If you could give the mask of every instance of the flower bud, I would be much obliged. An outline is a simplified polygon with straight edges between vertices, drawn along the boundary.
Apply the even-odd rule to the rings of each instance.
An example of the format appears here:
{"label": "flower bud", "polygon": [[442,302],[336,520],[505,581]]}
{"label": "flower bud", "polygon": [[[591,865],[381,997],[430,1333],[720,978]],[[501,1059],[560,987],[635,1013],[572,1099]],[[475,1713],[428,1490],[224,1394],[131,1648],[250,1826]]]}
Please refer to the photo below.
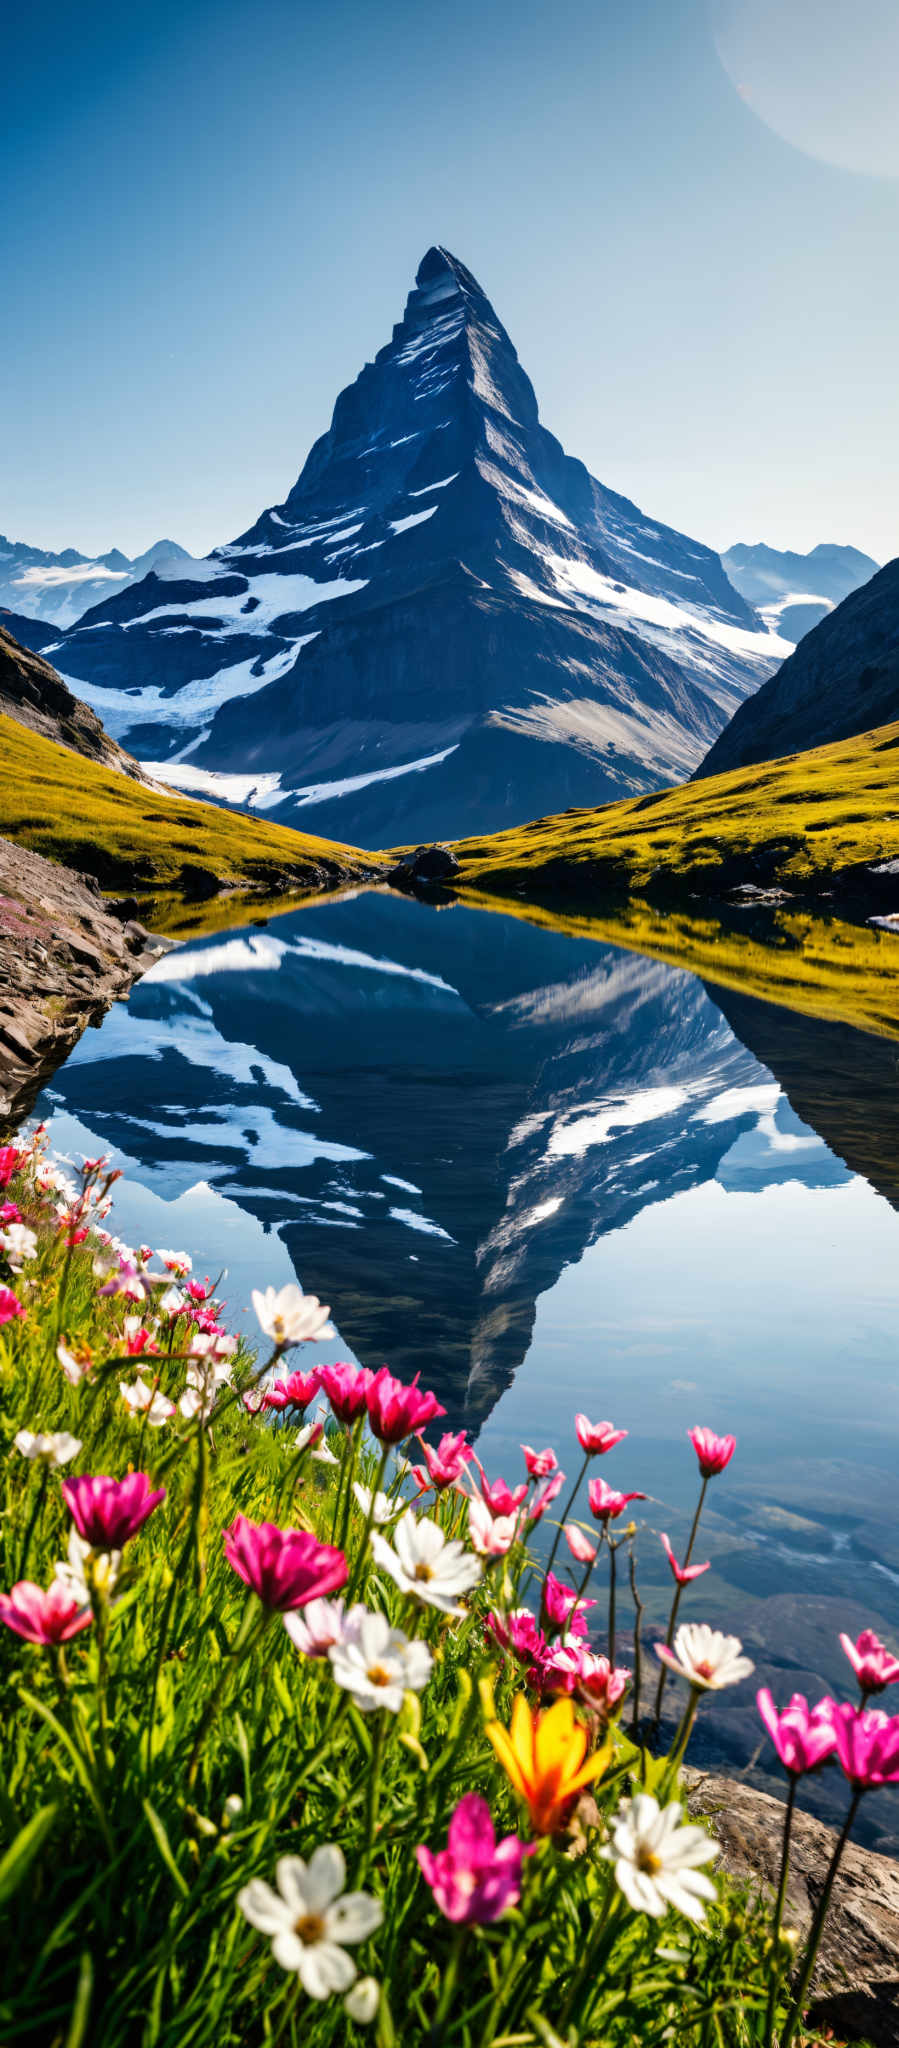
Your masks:
{"label": "flower bud", "polygon": [[347,2016],[359,2024],[370,2024],[376,2016],[380,1999],[380,1988],[376,1980],[370,1976],[358,1979],[346,1995],[343,2002]]}

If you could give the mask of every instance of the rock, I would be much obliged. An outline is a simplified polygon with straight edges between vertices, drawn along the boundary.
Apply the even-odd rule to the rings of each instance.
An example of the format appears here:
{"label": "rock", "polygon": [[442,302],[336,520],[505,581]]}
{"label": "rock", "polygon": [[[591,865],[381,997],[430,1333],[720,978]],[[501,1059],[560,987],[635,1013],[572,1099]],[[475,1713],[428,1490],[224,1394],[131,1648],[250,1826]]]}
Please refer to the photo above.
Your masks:
{"label": "rock", "polygon": [[386,879],[393,887],[413,893],[422,886],[427,887],[451,883],[460,870],[460,863],[452,851],[445,845],[420,846],[403,855],[398,863],[386,874]]}
{"label": "rock", "polygon": [[[838,2040],[863,2041],[875,2048],[895,2048],[899,2040],[899,1865],[888,1856],[848,1844],[833,1893],[813,1985],[812,2015],[817,2028],[832,2027]],[[749,1879],[774,1896],[779,1874],[784,1808],[779,1801],[737,1780],[686,1770],[690,1811],[709,1819],[722,1851],[718,1868],[738,1879]],[[806,1936],[817,1906],[836,1837],[834,1830],[799,1810],[794,1817],[791,1858],[784,1922]]]}

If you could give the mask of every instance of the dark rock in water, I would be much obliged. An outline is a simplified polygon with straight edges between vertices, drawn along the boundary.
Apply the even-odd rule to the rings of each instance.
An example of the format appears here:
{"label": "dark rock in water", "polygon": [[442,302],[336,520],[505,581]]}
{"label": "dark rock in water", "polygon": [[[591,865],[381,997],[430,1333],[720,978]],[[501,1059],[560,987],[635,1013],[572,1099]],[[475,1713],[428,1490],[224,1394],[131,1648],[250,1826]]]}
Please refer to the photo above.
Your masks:
{"label": "dark rock in water", "polygon": [[177,879],[177,889],[188,901],[195,902],[208,900],[220,893],[223,885],[221,879],[211,870],[198,863],[182,863]]}
{"label": "dark rock in water", "polygon": [[460,871],[460,862],[446,845],[421,846],[403,856],[384,878],[395,888],[417,892],[422,888],[450,884]]}

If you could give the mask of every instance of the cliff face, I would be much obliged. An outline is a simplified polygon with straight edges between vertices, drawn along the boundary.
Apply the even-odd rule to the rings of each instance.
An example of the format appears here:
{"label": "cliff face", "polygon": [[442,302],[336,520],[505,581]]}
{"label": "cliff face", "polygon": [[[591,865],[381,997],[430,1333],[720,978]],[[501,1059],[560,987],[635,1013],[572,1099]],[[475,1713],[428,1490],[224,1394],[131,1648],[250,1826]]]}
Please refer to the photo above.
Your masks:
{"label": "cliff face", "polygon": [[76,697],[52,667],[39,653],[23,646],[0,625],[0,711],[36,732],[107,767],[149,784],[138,763],[118,745],[105,730],[98,715]]}

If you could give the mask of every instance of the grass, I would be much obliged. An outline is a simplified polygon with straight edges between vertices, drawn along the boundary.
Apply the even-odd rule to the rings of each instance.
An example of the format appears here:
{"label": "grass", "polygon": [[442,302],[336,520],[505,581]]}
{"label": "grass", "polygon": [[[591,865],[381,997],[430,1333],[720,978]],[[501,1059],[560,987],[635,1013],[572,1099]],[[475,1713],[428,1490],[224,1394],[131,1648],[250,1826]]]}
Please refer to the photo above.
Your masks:
{"label": "grass", "polygon": [[826,747],[591,810],[574,810],[489,836],[462,840],[454,845],[466,886],[548,888],[558,882],[583,895],[616,889],[643,896],[666,886],[708,894],[741,880],[775,883],[798,893],[819,893],[835,874],[899,856],[899,722]]}
{"label": "grass", "polygon": [[105,889],[175,896],[185,868],[204,868],[226,888],[296,889],[345,874],[362,876],[377,865],[376,857],[274,824],[194,801],[178,794],[159,794],[62,747],[6,717],[0,715],[0,835],[50,859],[95,875]]}

